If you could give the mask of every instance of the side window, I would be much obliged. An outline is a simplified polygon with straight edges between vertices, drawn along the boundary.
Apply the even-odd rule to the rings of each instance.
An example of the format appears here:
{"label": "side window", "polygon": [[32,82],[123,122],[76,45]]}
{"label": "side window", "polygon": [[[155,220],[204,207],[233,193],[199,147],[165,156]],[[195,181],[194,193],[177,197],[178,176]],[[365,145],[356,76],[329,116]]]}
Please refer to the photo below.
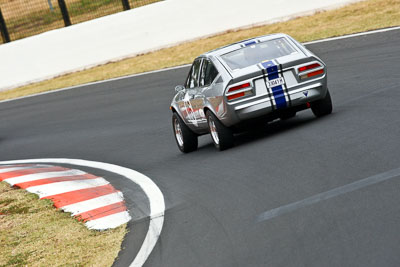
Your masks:
{"label": "side window", "polygon": [[193,64],[189,72],[184,85],[185,88],[189,88],[191,77],[192,70],[193,68]]}
{"label": "side window", "polygon": [[211,61],[205,59],[201,69],[200,80],[200,86],[207,86],[211,84],[218,74],[218,72],[217,70]]}
{"label": "side window", "polygon": [[191,88],[198,87],[199,85],[199,71],[201,60],[202,59],[197,59],[193,64],[186,81],[185,87],[187,88]]}
{"label": "side window", "polygon": [[209,61],[207,60],[203,60],[203,63],[201,67],[200,76],[199,86],[204,86],[206,85],[205,80],[207,66],[209,65]]}

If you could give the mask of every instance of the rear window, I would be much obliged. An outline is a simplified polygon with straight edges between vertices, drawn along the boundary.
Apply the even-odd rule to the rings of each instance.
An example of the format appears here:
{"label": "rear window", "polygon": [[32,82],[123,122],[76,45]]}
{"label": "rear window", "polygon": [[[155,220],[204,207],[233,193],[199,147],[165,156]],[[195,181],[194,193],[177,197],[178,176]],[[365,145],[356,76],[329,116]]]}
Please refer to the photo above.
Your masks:
{"label": "rear window", "polygon": [[270,60],[291,54],[298,53],[288,42],[285,38],[279,38],[259,43],[256,43],[228,53],[221,56],[221,57],[229,67],[233,70],[241,69],[253,65],[260,63],[266,60]]}

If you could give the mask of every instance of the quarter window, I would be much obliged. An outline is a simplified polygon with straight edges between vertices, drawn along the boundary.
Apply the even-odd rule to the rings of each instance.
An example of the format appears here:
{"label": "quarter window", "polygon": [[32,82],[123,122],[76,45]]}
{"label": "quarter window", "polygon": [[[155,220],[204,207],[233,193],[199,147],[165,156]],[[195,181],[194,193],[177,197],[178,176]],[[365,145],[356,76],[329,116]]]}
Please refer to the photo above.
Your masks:
{"label": "quarter window", "polygon": [[218,72],[212,62],[206,59],[203,62],[201,69],[200,76],[200,86],[209,86],[214,80],[218,74]]}
{"label": "quarter window", "polygon": [[202,59],[196,59],[193,64],[188,76],[185,86],[187,88],[191,88],[198,87],[199,85],[199,71],[201,60]]}

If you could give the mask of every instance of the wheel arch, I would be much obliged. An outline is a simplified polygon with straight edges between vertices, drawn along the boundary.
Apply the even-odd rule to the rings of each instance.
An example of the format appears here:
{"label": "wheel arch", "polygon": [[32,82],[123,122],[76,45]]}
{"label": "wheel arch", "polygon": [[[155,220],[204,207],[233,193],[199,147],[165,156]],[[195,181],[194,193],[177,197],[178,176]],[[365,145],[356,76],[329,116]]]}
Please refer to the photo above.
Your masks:
{"label": "wheel arch", "polygon": [[170,109],[173,115],[175,113],[185,122],[186,122],[181,113],[176,107],[175,105],[172,105],[171,104]]}
{"label": "wheel arch", "polygon": [[208,113],[206,112],[209,111],[215,115],[217,117],[218,117],[217,114],[217,113],[212,105],[207,100],[205,107],[204,105],[203,110],[204,114]]}
{"label": "wheel arch", "polygon": [[171,109],[172,113],[179,113],[175,110],[177,109],[173,106],[170,106],[170,111]]}
{"label": "wheel arch", "polygon": [[[214,113],[209,107],[205,106],[207,107],[204,107],[203,112],[204,110],[204,114],[207,114],[207,111],[211,111],[210,112]],[[215,115],[216,114],[214,114],[214,115]]]}

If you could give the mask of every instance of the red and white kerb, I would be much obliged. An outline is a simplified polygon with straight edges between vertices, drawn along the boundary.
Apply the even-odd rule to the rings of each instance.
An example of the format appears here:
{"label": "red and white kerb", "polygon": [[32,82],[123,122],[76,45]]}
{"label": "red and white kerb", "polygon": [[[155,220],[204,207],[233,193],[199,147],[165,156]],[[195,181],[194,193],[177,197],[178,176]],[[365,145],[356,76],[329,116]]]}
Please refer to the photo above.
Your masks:
{"label": "red and white kerb", "polygon": [[67,212],[79,220],[84,222],[89,229],[103,230],[117,227],[129,221],[131,218],[128,212],[121,192],[117,190],[107,181],[103,178],[79,170],[66,168],[60,166],[29,164],[20,164],[16,165],[6,165],[0,166],[0,181],[4,181],[13,186],[25,189],[30,192],[38,195],[42,199],[49,199],[53,201],[55,207]]}

